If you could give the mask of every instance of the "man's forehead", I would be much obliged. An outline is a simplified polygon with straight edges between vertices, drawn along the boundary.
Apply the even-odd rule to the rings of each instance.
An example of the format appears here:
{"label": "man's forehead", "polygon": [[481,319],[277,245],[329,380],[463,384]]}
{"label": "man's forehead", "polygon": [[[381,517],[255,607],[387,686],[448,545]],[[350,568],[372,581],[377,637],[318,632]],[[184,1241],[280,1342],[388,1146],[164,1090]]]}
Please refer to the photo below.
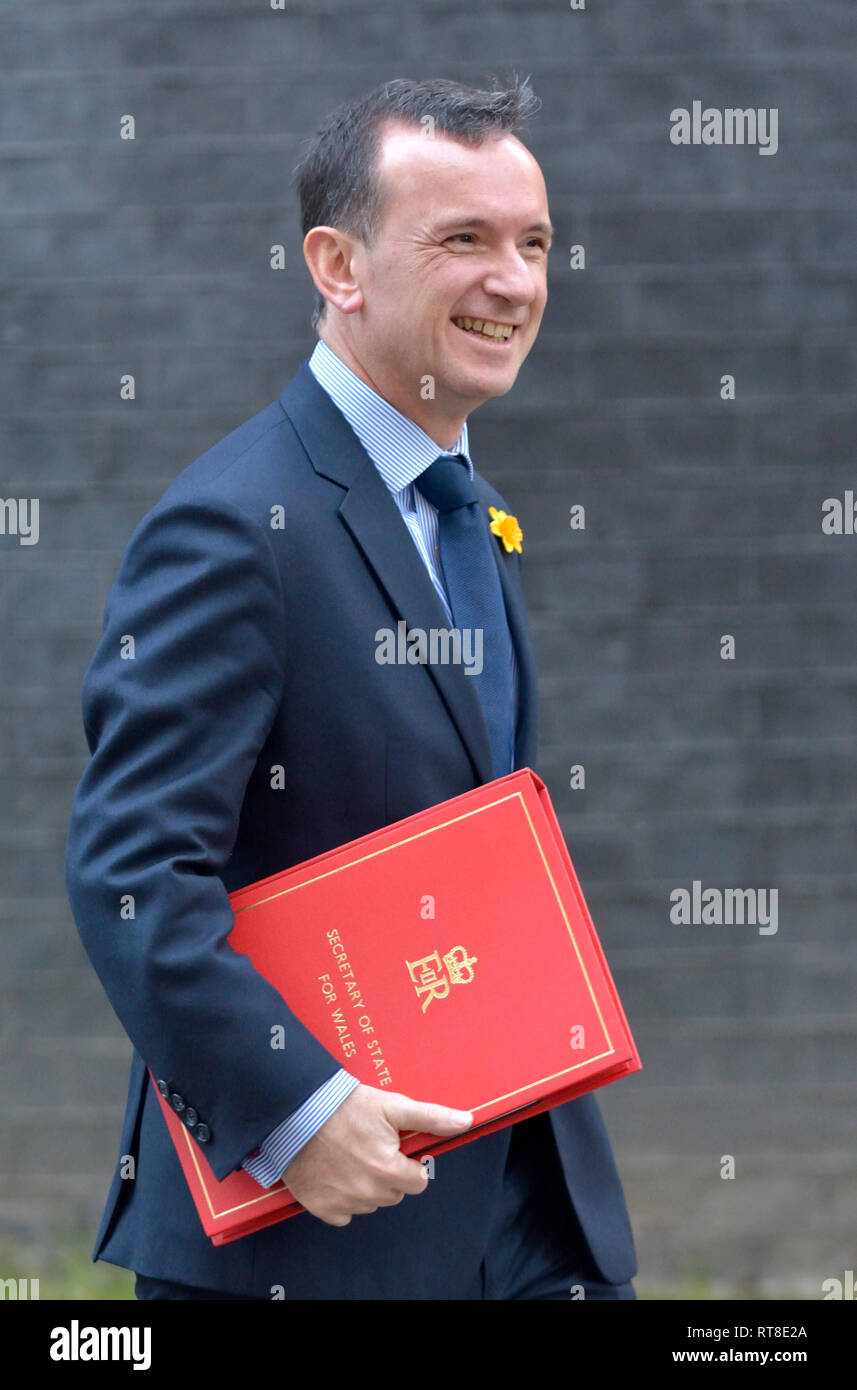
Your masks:
{"label": "man's forehead", "polygon": [[462,178],[484,176],[487,184],[499,167],[504,166],[529,185],[528,191],[544,197],[544,184],[537,161],[518,138],[506,131],[490,134],[477,144],[437,131],[430,135],[424,128],[398,122],[388,122],[380,129],[377,171],[386,186],[387,199],[397,191],[429,195],[429,179],[433,193],[445,185],[451,190],[461,183]]}

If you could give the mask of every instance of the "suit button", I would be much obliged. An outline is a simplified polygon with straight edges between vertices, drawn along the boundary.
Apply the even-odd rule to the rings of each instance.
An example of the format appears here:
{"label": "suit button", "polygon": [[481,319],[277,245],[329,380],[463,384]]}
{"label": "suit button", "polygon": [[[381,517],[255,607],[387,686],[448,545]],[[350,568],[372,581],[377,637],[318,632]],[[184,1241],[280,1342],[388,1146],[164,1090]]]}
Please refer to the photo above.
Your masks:
{"label": "suit button", "polygon": [[208,1126],[204,1123],[198,1123],[194,1132],[198,1141],[203,1144],[209,1141],[211,1132]]}
{"label": "suit button", "polygon": [[182,1097],[177,1093],[173,1093],[170,1098],[170,1101],[174,1109],[177,1113],[181,1113],[185,1108],[186,1104],[183,1097]]}
{"label": "suit button", "polygon": [[197,1125],[198,1119],[198,1113],[192,1107],[188,1107],[185,1112],[183,1118],[187,1126],[192,1129]]}
{"label": "suit button", "polygon": [[164,1079],[159,1079],[156,1083],[160,1094],[163,1098],[168,1099],[170,1091],[169,1085]]}

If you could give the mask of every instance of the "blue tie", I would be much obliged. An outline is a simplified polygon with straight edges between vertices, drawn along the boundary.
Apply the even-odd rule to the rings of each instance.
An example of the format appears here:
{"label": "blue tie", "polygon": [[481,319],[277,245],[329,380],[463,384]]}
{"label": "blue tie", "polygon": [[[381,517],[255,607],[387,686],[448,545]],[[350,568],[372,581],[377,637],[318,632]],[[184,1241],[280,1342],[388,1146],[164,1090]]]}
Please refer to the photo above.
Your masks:
{"label": "blue tie", "polygon": [[482,672],[467,677],[475,682],[489,734],[495,777],[506,775],[514,768],[515,697],[512,670],[512,646],[502,589],[492,546],[492,539],[468,471],[467,461],[460,455],[440,455],[415,481],[417,488],[438,511],[440,562],[455,629],[482,630]]}

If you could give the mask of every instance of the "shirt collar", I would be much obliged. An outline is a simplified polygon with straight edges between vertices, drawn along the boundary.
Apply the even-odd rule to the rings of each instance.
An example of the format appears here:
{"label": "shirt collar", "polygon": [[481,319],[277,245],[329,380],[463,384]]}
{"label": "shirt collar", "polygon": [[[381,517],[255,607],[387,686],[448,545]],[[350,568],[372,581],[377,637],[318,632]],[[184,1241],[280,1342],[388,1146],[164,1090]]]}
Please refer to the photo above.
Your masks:
{"label": "shirt collar", "polygon": [[443,450],[417,425],[358,378],[320,338],[309,359],[308,365],[316,379],[343,414],[371,458],[391,494],[407,488],[440,454],[461,454],[465,458],[471,480],[474,472],[470,457],[467,424],[463,426],[459,439],[449,450]]}

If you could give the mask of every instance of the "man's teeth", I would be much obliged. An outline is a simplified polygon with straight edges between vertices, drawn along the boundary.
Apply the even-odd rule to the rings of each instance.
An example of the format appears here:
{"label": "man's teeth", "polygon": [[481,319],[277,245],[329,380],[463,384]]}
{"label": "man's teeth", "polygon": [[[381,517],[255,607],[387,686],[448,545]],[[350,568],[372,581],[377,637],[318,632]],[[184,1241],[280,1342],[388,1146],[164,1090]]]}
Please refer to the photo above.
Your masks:
{"label": "man's teeth", "polygon": [[461,317],[453,320],[456,325],[466,330],[479,332],[486,336],[501,339],[506,339],[510,337],[515,325],[499,323],[494,321]]}

